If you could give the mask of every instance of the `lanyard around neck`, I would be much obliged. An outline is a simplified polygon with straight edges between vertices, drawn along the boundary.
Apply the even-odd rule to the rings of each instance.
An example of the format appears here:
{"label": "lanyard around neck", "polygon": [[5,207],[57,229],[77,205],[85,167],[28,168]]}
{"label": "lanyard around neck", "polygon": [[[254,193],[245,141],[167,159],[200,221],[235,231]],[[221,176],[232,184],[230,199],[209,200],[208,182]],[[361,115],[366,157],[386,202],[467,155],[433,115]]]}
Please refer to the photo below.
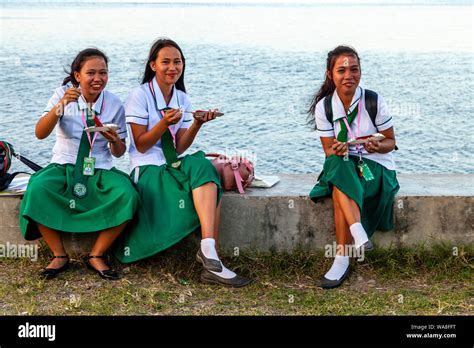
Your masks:
{"label": "lanyard around neck", "polygon": [[[92,149],[98,135],[98,132],[94,132],[94,136],[91,140],[91,136],[89,132],[86,132],[87,137],[90,145],[90,150],[89,155],[90,157],[92,153]],[[100,122],[93,111],[92,107],[90,110],[92,118],[92,119],[97,126]],[[81,116],[83,123],[85,129],[89,126],[87,124],[85,115],[84,110],[81,110]],[[105,96],[103,96],[102,100],[101,109],[101,113],[103,112],[105,103]],[[89,111],[88,104],[86,103],[87,110]],[[87,116],[89,120],[89,112],[87,112]],[[78,107],[79,109],[79,105],[78,103]]]}
{"label": "lanyard around neck", "polygon": [[[165,114],[164,111],[164,110],[168,109],[168,106],[165,107],[167,108],[160,110],[158,107],[158,105],[156,99],[156,95],[153,84],[153,80],[152,80],[148,83],[150,91],[153,97],[155,108],[158,114],[162,116],[160,117],[163,118]],[[172,132],[171,127],[170,125],[168,128],[172,136],[174,145],[176,146],[176,137],[174,133]],[[173,85],[173,95],[176,94],[176,98],[178,106],[178,108],[180,108],[179,99],[177,95],[174,90],[175,88]]]}
{"label": "lanyard around neck", "polygon": [[[361,114],[361,110],[363,107],[363,103],[362,92],[361,95],[359,99],[357,115],[356,114],[357,122],[357,131],[355,135],[353,133],[347,120],[347,116],[344,117],[343,120],[346,126],[350,139],[356,139],[359,134],[360,136],[360,126]],[[356,148],[358,152],[362,149],[360,144],[356,144]]]}

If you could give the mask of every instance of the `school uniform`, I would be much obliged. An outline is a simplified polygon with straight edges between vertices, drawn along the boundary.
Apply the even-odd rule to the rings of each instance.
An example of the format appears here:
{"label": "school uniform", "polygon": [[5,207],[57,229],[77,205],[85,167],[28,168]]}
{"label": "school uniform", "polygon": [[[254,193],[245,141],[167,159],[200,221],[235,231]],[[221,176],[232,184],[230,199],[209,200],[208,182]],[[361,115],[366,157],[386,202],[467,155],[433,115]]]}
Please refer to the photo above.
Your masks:
{"label": "school uniform", "polygon": [[[31,176],[28,186],[20,207],[20,227],[25,239],[32,240],[41,237],[36,224],[39,223],[55,230],[78,233],[99,231],[119,225],[132,219],[138,204],[138,195],[128,175],[114,168],[108,142],[101,134],[97,134],[90,153],[90,142],[85,137],[84,128],[92,123],[92,113],[104,124],[113,123],[119,126],[117,132],[121,140],[127,137],[123,105],[119,98],[105,89],[91,108],[91,112],[82,96],[75,102],[70,103],[66,106],[55,127],[56,141],[53,150],[53,156],[49,165]],[[42,116],[46,115],[60,100],[71,84],[67,84],[56,89],[48,103]],[[83,156],[95,158],[95,168],[92,175],[82,176]],[[94,133],[90,133],[90,140],[94,139]]]}
{"label": "school uniform", "polygon": [[[180,129],[188,129],[194,120],[191,112],[184,112],[183,116],[178,123],[170,126],[157,143],[144,153],[138,152],[132,134],[129,154],[131,165],[131,177],[136,184],[140,197],[141,203],[137,213],[137,218],[131,226],[131,231],[120,239],[115,250],[115,255],[122,263],[132,262],[155,254],[173,245],[201,226],[193,203],[192,194],[193,190],[209,182],[215,183],[218,188],[218,202],[221,196],[222,190],[219,175],[210,161],[206,159],[204,154],[201,150],[193,154],[178,157],[175,148],[176,135]],[[181,109],[188,111],[192,110],[191,104],[187,95],[173,86],[172,98],[167,106],[156,79],[132,89],[125,103],[125,112],[128,129],[131,135],[130,123],[146,126],[148,132],[162,119],[165,108]]]}
{"label": "school uniform", "polygon": [[[393,151],[385,154],[377,153],[368,153],[363,146],[349,145],[349,157],[346,162],[342,156],[332,155],[326,158],[323,169],[316,184],[310,193],[310,198],[315,202],[332,195],[332,189],[334,185],[357,203],[361,212],[361,222],[369,237],[377,230],[393,230],[393,200],[399,189]],[[351,102],[351,106],[346,114],[343,104],[335,90],[332,96],[333,124],[327,120],[324,102],[324,98],[317,103],[315,113],[317,133],[321,137],[333,137],[345,142],[351,134],[357,138],[369,136],[375,133],[388,129],[394,125],[387,106],[382,96],[378,95],[377,112],[374,125],[365,106],[365,91],[360,86],[356,91]],[[359,175],[360,171],[358,165],[360,161],[366,165],[375,179],[368,180]],[[343,120],[352,119],[349,133]]]}

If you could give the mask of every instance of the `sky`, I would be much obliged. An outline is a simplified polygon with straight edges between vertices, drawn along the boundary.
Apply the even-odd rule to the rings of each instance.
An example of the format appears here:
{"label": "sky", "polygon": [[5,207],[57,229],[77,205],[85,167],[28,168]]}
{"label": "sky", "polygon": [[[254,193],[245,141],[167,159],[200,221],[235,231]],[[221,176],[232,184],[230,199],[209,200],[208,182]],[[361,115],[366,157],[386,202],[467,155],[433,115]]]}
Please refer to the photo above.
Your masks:
{"label": "sky", "polygon": [[86,2],[109,3],[195,3],[208,4],[231,3],[241,3],[278,4],[285,3],[292,4],[319,4],[323,3],[356,4],[435,4],[444,4],[455,3],[472,4],[474,0],[457,0],[453,1],[443,0],[98,0],[82,0],[84,1],[72,0],[0,0],[0,3],[23,3],[27,2],[31,3],[46,2],[56,2],[60,3],[69,2]]}

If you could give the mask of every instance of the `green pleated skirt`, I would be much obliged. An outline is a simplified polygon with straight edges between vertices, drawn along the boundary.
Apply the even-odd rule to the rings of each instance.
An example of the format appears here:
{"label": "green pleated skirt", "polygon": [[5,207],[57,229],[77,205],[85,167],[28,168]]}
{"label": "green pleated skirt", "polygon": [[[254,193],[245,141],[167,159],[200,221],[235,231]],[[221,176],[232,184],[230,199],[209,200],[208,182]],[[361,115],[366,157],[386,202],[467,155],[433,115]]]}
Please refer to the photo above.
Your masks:
{"label": "green pleated skirt", "polygon": [[25,240],[33,240],[41,237],[36,223],[63,232],[78,233],[95,232],[120,225],[125,222],[132,220],[135,212],[138,207],[139,197],[134,185],[128,175],[114,168],[110,170],[96,169],[94,176],[89,177],[87,181],[88,193],[84,198],[80,199],[72,195],[72,187],[74,175],[74,165],[70,164],[62,165],[52,163],[30,177],[27,189],[20,205],[20,228]]}
{"label": "green pleated skirt", "polygon": [[374,176],[373,180],[368,181],[358,176],[358,170],[357,165],[359,158],[354,156],[350,156],[348,161],[344,161],[343,157],[334,155],[330,155],[325,161],[322,173],[319,177],[317,183],[309,194],[310,197],[315,203],[325,197],[332,196],[332,187],[335,186],[353,200],[354,200],[359,207],[361,214],[361,223],[370,238],[376,230],[387,231],[393,229],[393,204],[394,198],[399,189],[399,185],[395,170],[390,170],[376,162],[368,159],[364,159]]}
{"label": "green pleated skirt", "polygon": [[192,190],[212,181],[218,188],[217,202],[219,203],[222,193],[220,179],[216,169],[206,157],[203,152],[199,151],[191,155],[187,155],[182,158],[180,169],[175,169],[166,165],[145,165],[134,169],[131,174],[132,178],[139,177],[136,183],[141,202],[135,219],[130,226],[130,232],[120,237],[114,249],[114,253],[118,260],[124,263],[136,261],[153,255],[173,245],[200,227],[200,222],[193,203]]}

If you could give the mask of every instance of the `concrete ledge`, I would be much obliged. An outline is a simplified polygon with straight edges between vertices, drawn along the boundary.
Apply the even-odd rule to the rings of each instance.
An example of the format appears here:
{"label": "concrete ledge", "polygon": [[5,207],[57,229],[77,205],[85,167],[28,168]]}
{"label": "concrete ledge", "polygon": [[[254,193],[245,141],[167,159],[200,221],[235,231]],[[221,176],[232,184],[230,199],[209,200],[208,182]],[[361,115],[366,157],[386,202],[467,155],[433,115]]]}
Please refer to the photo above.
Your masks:
{"label": "concrete ledge", "polygon": [[[307,195],[317,180],[317,174],[302,175],[294,174],[282,174],[280,183],[270,189],[251,189],[244,195],[233,193],[225,193],[223,200],[220,233],[220,244],[223,249],[230,251],[237,247],[241,250],[273,251],[312,250],[320,249],[334,241],[334,230],[332,200],[327,199],[315,205]],[[466,245],[474,243],[474,218],[472,214],[474,199],[474,175],[454,174],[401,174],[399,178],[401,189],[395,200],[395,230],[388,232],[375,232],[374,241],[378,247],[398,247],[445,242],[454,245]],[[18,214],[21,197],[16,196],[10,197],[0,196],[0,244],[26,244],[19,230]],[[65,234],[65,244],[70,252],[84,252],[90,249],[96,234]]]}

